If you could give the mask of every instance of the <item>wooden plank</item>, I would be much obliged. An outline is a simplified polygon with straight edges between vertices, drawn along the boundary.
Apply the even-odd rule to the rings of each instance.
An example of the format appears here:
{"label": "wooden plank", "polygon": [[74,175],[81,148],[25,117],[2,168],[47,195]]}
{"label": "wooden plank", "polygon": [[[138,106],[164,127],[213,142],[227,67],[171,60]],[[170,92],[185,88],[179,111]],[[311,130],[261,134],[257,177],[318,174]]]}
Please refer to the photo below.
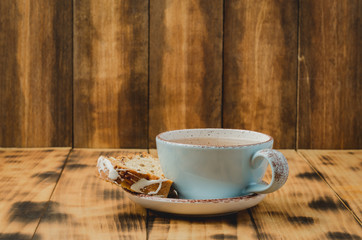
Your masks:
{"label": "wooden plank", "polygon": [[247,210],[244,210],[237,214],[210,218],[193,218],[169,216],[163,216],[150,212],[148,222],[148,233],[149,239],[258,239],[256,232]]}
{"label": "wooden plank", "polygon": [[158,0],[150,2],[150,105],[149,112],[150,116],[149,129],[149,147],[155,147],[155,136],[159,133],[167,130],[202,127],[221,127],[222,62],[223,0],[214,1],[200,0]]}
{"label": "wooden plank", "polygon": [[33,147],[56,146],[72,146],[72,1],[41,0],[35,1],[5,0],[0,2],[0,118],[0,147]]}
{"label": "wooden plank", "polygon": [[224,57],[223,127],[253,130],[264,132],[275,137],[275,148],[295,148],[296,134],[296,87],[297,65],[297,36],[298,14],[298,2],[289,0],[255,1],[232,0],[225,2]]}
{"label": "wooden plank", "polygon": [[[152,211],[149,211],[148,222],[148,233],[149,239],[257,239],[257,233],[251,220],[248,209],[236,214],[234,214],[227,216],[208,218],[197,217],[195,218],[167,215],[156,213]],[[149,149],[149,153],[156,157],[158,157],[156,149]]]}
{"label": "wooden plank", "polygon": [[362,235],[360,225],[353,216],[337,197],[333,191],[299,154],[292,150],[283,150],[282,152],[288,160],[290,170],[290,174],[287,183],[279,190],[269,195],[256,207],[251,210],[254,222],[260,239],[361,239]]}
{"label": "wooden plank", "polygon": [[361,120],[362,108],[362,86],[361,82],[362,76],[361,66],[362,52],[359,48],[362,44],[361,32],[362,28],[360,18],[362,11],[362,4],[357,0],[344,1],[332,0],[315,1],[311,0],[300,0],[300,34],[299,67],[299,93],[298,148],[331,149],[341,149],[362,148]]}
{"label": "wooden plank", "polygon": [[153,155],[153,156],[158,158],[158,156],[157,149],[153,148],[154,149],[150,149],[148,150],[149,154]]}
{"label": "wooden plank", "polygon": [[124,150],[106,150],[102,151],[89,149],[74,149],[71,154],[64,169],[62,176],[57,185],[51,199],[47,211],[41,221],[36,233],[42,239],[146,239],[146,221],[147,213],[145,209],[135,204],[126,198],[121,188],[100,179],[97,174],[96,164],[99,156],[107,154],[113,156],[121,153],[141,151],[142,150],[134,150],[130,151]]}
{"label": "wooden plank", "polygon": [[74,147],[80,147],[117,148],[122,147],[147,148],[148,110],[148,1],[139,0],[133,1],[120,1],[114,0],[106,2],[99,0],[89,0],[85,1],[75,0],[74,19],[75,19],[74,34]]}
{"label": "wooden plank", "polygon": [[362,150],[337,151],[327,150],[300,150],[299,153],[306,158],[311,165],[338,195],[339,197],[361,222],[362,212],[362,190],[361,186],[362,178],[361,174],[362,166]]}
{"label": "wooden plank", "polygon": [[0,239],[31,239],[34,233],[40,219],[47,207],[50,197],[62,170],[70,150],[69,148],[35,149],[0,149]]}

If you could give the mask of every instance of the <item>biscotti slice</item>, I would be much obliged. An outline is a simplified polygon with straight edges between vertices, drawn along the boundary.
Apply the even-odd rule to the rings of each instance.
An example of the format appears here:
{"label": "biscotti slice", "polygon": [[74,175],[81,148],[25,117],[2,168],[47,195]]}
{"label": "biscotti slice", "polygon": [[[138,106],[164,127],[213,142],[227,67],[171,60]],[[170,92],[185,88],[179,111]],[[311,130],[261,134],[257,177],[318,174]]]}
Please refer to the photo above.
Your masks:
{"label": "biscotti slice", "polygon": [[113,183],[129,191],[133,192],[162,197],[167,197],[173,182],[170,180],[165,178],[164,176],[158,159],[147,153],[140,154],[131,154],[114,157],[99,156],[97,166],[101,178],[105,180]]}

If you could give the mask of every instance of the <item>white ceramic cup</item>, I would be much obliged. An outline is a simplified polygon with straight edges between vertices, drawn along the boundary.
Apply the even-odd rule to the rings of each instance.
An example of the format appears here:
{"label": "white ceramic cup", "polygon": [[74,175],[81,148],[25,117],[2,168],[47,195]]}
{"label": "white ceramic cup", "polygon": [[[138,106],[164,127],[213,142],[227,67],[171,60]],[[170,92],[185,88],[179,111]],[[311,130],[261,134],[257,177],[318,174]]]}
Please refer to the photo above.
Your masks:
{"label": "white ceramic cup", "polygon": [[[156,138],[157,150],[163,172],[166,177],[174,181],[175,187],[182,198],[193,199],[207,199],[226,198],[246,195],[250,193],[269,193],[277,190],[284,185],[287,179],[289,171],[287,160],[279,151],[272,150],[273,142],[273,138],[265,134],[252,131],[232,129],[210,129],[187,129],[170,131],[159,134]],[[269,162],[272,172],[272,179],[269,185],[262,184],[262,180],[267,168]],[[253,143],[234,144],[228,145],[227,142],[223,143],[224,139],[235,139],[241,142],[248,141]],[[214,141],[209,144],[204,144],[207,137]],[[189,139],[183,143],[182,139]],[[203,139],[202,143],[199,139]]]}

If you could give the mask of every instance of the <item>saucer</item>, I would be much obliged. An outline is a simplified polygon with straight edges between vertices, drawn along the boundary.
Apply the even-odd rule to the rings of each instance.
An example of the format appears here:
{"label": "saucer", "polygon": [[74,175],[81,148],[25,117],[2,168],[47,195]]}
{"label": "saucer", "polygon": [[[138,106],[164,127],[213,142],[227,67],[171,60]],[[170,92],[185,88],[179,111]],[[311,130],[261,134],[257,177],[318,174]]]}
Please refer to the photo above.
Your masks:
{"label": "saucer", "polygon": [[225,215],[234,213],[252,207],[256,205],[263,200],[266,194],[252,194],[236,197],[231,198],[213,199],[187,199],[167,198],[163,198],[141,194],[124,191],[129,199],[145,208],[160,212],[179,215],[196,216],[202,216]]}

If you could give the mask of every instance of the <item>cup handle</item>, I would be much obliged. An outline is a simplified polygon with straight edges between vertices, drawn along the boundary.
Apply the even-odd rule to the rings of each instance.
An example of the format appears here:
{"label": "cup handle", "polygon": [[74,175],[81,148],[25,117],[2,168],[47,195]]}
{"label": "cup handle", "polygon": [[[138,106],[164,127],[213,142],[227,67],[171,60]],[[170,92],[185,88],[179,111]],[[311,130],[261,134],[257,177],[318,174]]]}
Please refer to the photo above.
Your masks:
{"label": "cup handle", "polygon": [[258,183],[251,183],[246,189],[247,192],[254,193],[269,193],[273,192],[277,190],[283,186],[287,180],[289,172],[289,169],[287,161],[283,154],[278,151],[271,149],[264,149],[256,152],[251,159],[250,163],[252,168],[254,169],[258,168],[264,159],[268,160],[271,167],[272,173],[272,179],[268,186],[266,185]]}

